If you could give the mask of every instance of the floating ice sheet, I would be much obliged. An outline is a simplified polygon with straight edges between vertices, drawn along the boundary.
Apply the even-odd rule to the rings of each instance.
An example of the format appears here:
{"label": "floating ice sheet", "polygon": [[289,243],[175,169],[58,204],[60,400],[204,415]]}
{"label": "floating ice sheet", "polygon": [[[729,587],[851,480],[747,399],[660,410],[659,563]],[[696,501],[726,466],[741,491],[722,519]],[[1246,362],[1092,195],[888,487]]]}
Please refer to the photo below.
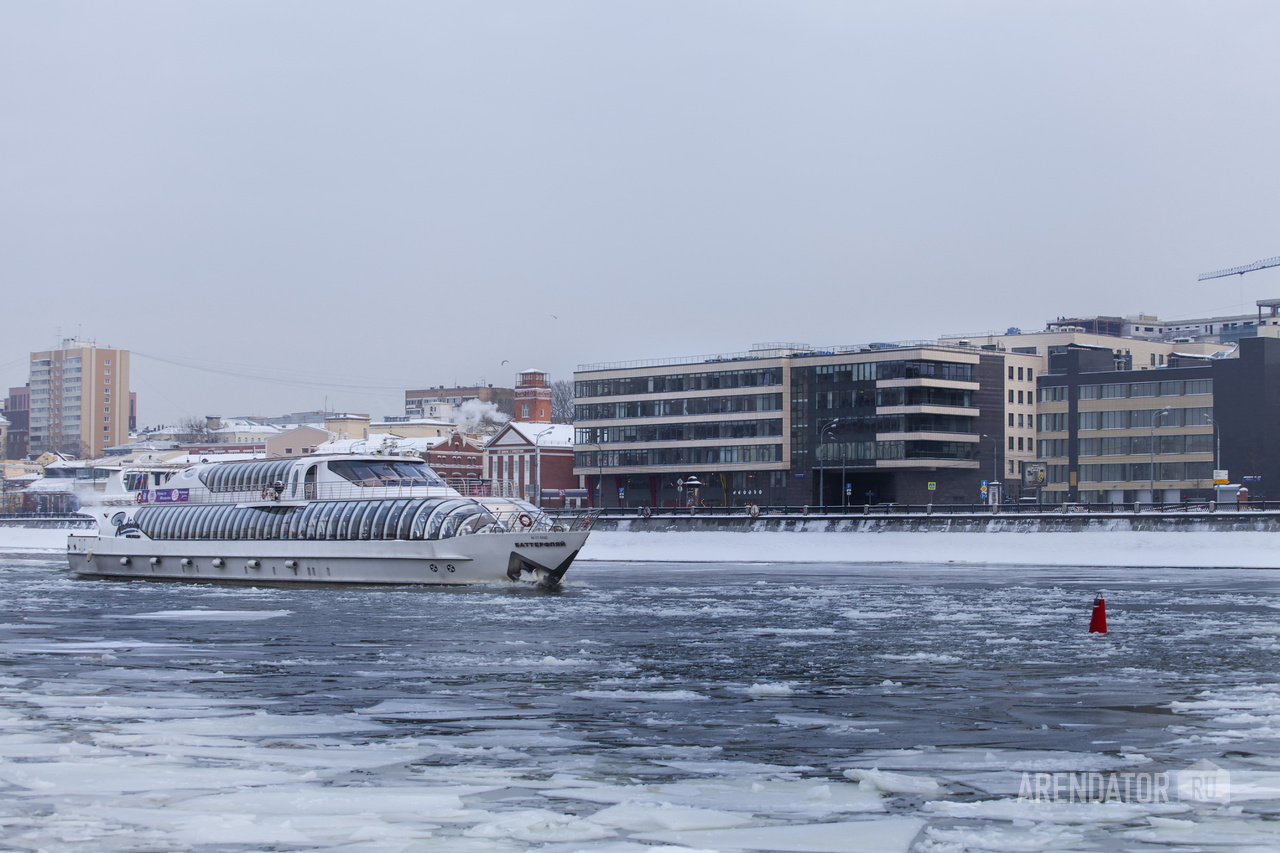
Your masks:
{"label": "floating ice sheet", "polygon": [[216,610],[195,609],[191,610],[173,610],[131,614],[108,614],[105,618],[151,620],[198,621],[255,621],[283,617],[291,615],[290,610]]}
{"label": "floating ice sheet", "polygon": [[750,828],[644,833],[636,836],[643,839],[707,849],[729,849],[816,853],[906,853],[924,824],[922,820],[905,817],[890,817],[873,820],[784,826],[754,827]]}

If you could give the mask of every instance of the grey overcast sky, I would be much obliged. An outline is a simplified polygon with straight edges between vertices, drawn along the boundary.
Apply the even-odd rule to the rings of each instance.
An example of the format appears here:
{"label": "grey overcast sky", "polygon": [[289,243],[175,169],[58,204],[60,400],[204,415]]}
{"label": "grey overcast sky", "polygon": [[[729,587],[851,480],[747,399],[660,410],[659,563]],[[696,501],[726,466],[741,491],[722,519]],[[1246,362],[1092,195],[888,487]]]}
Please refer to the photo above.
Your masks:
{"label": "grey overcast sky", "polygon": [[22,384],[28,354],[70,334],[131,350],[142,424],[171,423],[187,415],[275,414],[317,408],[399,414],[405,388],[482,382],[510,385],[517,370],[535,366],[567,379],[578,364],[746,350],[753,342],[853,343],[1037,327],[1060,315],[1150,313],[1171,318],[1248,310],[1256,298],[1280,296],[1280,269],[1198,284],[1197,274],[1280,254],[1280,4],[1273,2],[484,2],[7,2],[0,3],[0,383]]}

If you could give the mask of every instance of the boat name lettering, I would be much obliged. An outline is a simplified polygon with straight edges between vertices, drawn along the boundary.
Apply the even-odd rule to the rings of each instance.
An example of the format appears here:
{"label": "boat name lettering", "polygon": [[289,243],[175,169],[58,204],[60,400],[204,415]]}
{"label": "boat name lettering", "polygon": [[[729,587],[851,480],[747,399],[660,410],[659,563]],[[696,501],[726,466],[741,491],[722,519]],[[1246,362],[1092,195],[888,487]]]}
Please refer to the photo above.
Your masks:
{"label": "boat name lettering", "polygon": [[566,547],[566,542],[562,541],[546,541],[544,542],[521,542],[515,543],[514,547],[520,548],[523,547]]}

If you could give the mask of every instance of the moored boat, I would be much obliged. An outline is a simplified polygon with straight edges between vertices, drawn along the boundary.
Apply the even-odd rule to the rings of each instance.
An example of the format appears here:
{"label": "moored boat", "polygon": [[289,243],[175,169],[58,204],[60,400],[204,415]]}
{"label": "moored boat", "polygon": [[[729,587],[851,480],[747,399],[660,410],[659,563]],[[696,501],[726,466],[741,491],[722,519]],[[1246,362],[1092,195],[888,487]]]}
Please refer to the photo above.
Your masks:
{"label": "moored boat", "polygon": [[200,463],[173,473],[162,488],[150,488],[155,481],[121,472],[121,498],[93,507],[99,533],[71,535],[68,540],[68,567],[78,575],[99,577],[265,583],[459,584],[523,581],[551,587],[558,584],[587,538],[594,515],[589,511],[547,513],[515,499],[465,496],[448,486],[421,459],[390,456],[314,456],[292,459]]}

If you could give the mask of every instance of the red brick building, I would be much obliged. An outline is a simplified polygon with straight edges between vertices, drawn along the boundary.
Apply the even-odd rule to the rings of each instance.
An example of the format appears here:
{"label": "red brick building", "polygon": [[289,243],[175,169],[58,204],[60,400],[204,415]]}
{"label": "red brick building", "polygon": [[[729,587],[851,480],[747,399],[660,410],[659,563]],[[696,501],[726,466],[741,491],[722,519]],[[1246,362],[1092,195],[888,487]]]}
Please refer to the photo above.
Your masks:
{"label": "red brick building", "polygon": [[468,494],[471,486],[484,477],[484,446],[455,430],[451,435],[441,441],[424,453],[423,457],[430,467],[456,489]]}
{"label": "red brick building", "polygon": [[514,392],[514,420],[524,422],[549,424],[551,420],[551,404],[552,392],[548,376],[543,370],[523,370],[519,375]]}
{"label": "red brick building", "polygon": [[[554,425],[547,423],[526,423],[513,421],[505,425],[486,444],[487,457],[486,476],[500,483],[513,483],[515,495],[540,505],[556,507],[570,506],[586,496],[579,478],[573,474],[573,425]],[[538,485],[542,488],[542,500],[538,500]],[[549,413],[549,395],[546,408]]]}

